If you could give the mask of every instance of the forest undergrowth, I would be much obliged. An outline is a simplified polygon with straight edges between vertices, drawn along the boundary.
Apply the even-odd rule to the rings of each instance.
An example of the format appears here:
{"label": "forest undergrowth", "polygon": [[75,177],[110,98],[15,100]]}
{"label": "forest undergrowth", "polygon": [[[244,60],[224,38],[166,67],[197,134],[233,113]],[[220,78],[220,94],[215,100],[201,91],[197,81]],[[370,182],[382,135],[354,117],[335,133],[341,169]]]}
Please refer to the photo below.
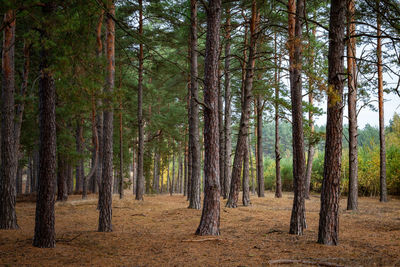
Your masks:
{"label": "forest undergrowth", "polygon": [[312,195],[311,199],[306,201],[306,216],[308,227],[303,236],[288,235],[293,194],[285,193],[281,199],[274,198],[273,192],[267,192],[265,198],[251,197],[252,205],[248,207],[239,206],[235,209],[225,208],[225,201],[221,201],[221,235],[216,237],[202,237],[193,235],[201,217],[201,210],[188,209],[186,199],[181,195],[170,195],[145,196],[145,202],[135,201],[127,191],[125,199],[119,200],[116,194],[113,200],[113,233],[97,233],[98,216],[96,195],[89,195],[88,200],[81,200],[79,196],[71,196],[68,202],[56,202],[56,247],[52,249],[41,249],[32,246],[33,231],[35,216],[35,203],[27,200],[21,200],[16,204],[19,230],[4,230],[0,232],[0,265],[11,266],[69,266],[247,266],[256,266],[294,263],[298,265],[327,264],[333,266],[392,266],[400,264],[400,199],[392,199],[387,203],[380,203],[377,198],[359,198],[359,212],[346,212],[345,197],[340,200],[340,242],[338,246],[324,246],[316,243],[318,231],[318,219],[320,202],[319,195]]}

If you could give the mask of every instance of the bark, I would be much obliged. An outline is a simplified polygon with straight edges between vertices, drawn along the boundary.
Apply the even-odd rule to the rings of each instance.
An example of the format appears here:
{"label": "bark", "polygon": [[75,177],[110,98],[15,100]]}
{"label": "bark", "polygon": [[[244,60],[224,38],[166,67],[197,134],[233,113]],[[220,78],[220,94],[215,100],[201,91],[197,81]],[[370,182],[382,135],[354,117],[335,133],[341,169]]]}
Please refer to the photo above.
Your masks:
{"label": "bark", "polygon": [[262,135],[263,122],[262,118],[263,108],[262,100],[260,95],[258,95],[256,99],[257,121],[257,159],[256,168],[258,187],[258,197],[264,197],[264,186],[263,167],[263,133]]}
{"label": "bark", "polygon": [[76,168],[76,177],[75,192],[78,193],[82,190],[83,182],[84,163],[83,158],[83,130],[82,123],[81,125],[79,118],[76,123],[76,149],[77,153],[80,158],[77,163]]}
{"label": "bark", "polygon": [[343,120],[343,83],[344,79],[343,75],[344,71],[343,61],[344,51],[345,25],[347,0],[331,0],[329,35],[328,70],[328,90],[327,119],[326,138],[324,168],[324,174],[321,192],[321,203],[319,223],[318,243],[329,245],[338,245],[339,223],[339,208],[340,186],[341,164]]}
{"label": "bark", "polygon": [[[277,60],[276,58],[275,60],[275,67],[276,65],[274,80],[275,78],[275,118],[274,116],[275,122],[275,145],[274,149],[275,155],[275,172],[276,178],[275,197],[277,198],[281,198],[282,196],[282,186],[281,177],[280,162],[281,158],[280,151],[280,147],[279,124],[279,98],[280,98],[279,94],[280,72],[278,69],[280,68],[280,64],[281,60],[279,60],[279,67],[278,64]],[[275,48],[275,52],[277,53],[277,43],[276,34],[275,32],[274,44]],[[277,56],[278,55],[275,55],[275,59]]]}
{"label": "bark", "polygon": [[[144,194],[144,180],[143,169],[144,147],[144,132],[143,109],[143,58],[144,60],[143,51],[143,44],[140,40],[138,58],[139,62],[138,77],[138,140],[139,138],[138,147],[138,153],[137,176],[136,193],[135,200],[144,200],[143,196]],[[142,0],[139,0],[139,36],[143,36],[143,9]]]}
{"label": "bark", "polygon": [[[358,210],[358,163],[357,118],[357,90],[356,63],[355,59],[356,55],[356,37],[350,37],[347,43],[347,60],[348,82],[348,109],[349,131],[349,188],[347,206],[347,210]],[[347,6],[347,36],[349,37],[355,34],[355,25],[354,20],[355,4],[353,0],[349,0]]]}
{"label": "bark", "polygon": [[250,164],[250,168],[252,183],[251,190],[253,195],[257,194],[256,193],[256,176],[254,174],[254,168],[253,157],[252,153],[253,153],[250,140],[250,135],[249,137],[248,144],[249,156]]}
{"label": "bark", "polygon": [[[198,99],[198,64],[197,59],[198,55],[197,40],[197,12],[198,0],[191,0],[191,24],[190,37],[191,41],[190,74],[191,79],[190,86],[191,91],[190,104],[190,110],[191,112],[189,120],[189,140],[192,158],[191,159],[191,176],[189,176],[191,188],[189,208],[196,209],[201,209],[201,203],[200,191],[201,181],[201,157],[199,133],[199,109],[197,101]],[[214,49],[218,50],[218,46]]]}
{"label": "bark", "polygon": [[119,196],[121,200],[124,196],[124,187],[123,168],[123,129],[122,122],[123,124],[122,115],[122,103],[120,100],[119,124],[119,146],[120,150],[119,161],[120,161],[119,170],[120,177],[119,178]]}
{"label": "bark", "polygon": [[22,192],[22,179],[23,167],[22,165],[18,163],[16,174],[16,195],[21,194]]}
{"label": "bark", "polygon": [[[52,51],[45,45],[51,39],[50,34],[49,27],[44,26],[44,30],[41,33],[41,40],[42,46],[40,58],[39,100],[39,132],[40,140],[39,147],[38,190],[36,204],[35,225],[33,245],[37,247],[50,248],[55,246],[55,216],[54,212],[55,196],[56,164],[56,125],[55,102],[56,98],[53,74],[50,69],[50,64],[49,60]],[[55,4],[49,1],[43,8],[43,19],[50,19],[55,8]],[[47,20],[46,24],[50,23]]]}
{"label": "bark", "polygon": [[[104,101],[105,105],[103,127],[103,145],[102,172],[102,180],[100,193],[103,195],[99,198],[101,201],[99,207],[99,219],[98,232],[112,232],[112,193],[113,155],[113,113],[111,100],[111,96],[114,88],[115,66],[115,24],[112,18],[108,15],[106,25],[107,30],[106,35],[106,42],[107,46],[106,49],[107,67],[106,84],[104,92],[108,97]],[[113,0],[107,0],[107,7],[111,15],[115,16],[115,8]]]}
{"label": "bark", "polygon": [[[219,146],[219,175],[220,185],[225,184],[225,168],[224,163],[225,165],[224,148],[224,121],[223,114],[224,116],[223,97],[221,80],[222,74],[222,69],[218,63],[218,112]],[[223,195],[224,193],[224,187],[220,186],[221,190],[220,194]],[[222,50],[222,46],[220,46],[219,53],[220,55]]]}
{"label": "bark", "polygon": [[250,40],[249,52],[249,56],[246,67],[246,73],[245,78],[242,89],[243,98],[239,132],[237,142],[234,160],[233,164],[232,177],[229,197],[226,206],[232,208],[236,208],[237,206],[240,186],[240,178],[242,170],[244,152],[246,144],[246,140],[248,133],[249,116],[250,110],[251,94],[253,81],[255,61],[256,45],[256,41],[258,32],[256,32],[258,20],[257,10],[255,1],[253,1],[252,6],[252,16],[250,28],[251,35]]}
{"label": "bark", "polygon": [[[378,62],[377,66],[378,72],[378,85],[379,119],[379,127],[380,149],[380,202],[388,202],[387,196],[386,173],[386,149],[385,138],[384,115],[384,103],[383,88],[382,65],[382,59],[381,36],[381,20],[379,12],[377,12],[377,37],[378,35],[377,44],[377,56]],[[377,8],[379,11],[379,1],[377,1]]]}
{"label": "bark", "polygon": [[223,199],[228,198],[230,186],[231,176],[231,155],[232,151],[231,130],[231,93],[230,70],[230,66],[231,54],[230,50],[231,44],[231,21],[230,10],[231,9],[227,8],[226,13],[226,20],[225,27],[226,25],[225,50],[225,66],[224,64],[225,72],[224,88],[225,92],[225,114],[224,135],[225,133],[224,142],[225,140],[224,147],[224,162],[224,174],[225,176],[224,183],[220,185],[224,187],[223,194]]}
{"label": "bark", "polygon": [[220,27],[221,5],[221,0],[210,0],[207,9],[207,22],[206,51],[204,65],[204,103],[206,107],[204,110],[204,147],[205,151],[204,156],[204,198],[202,214],[200,224],[196,231],[196,235],[219,235],[220,231],[219,227],[220,223],[220,193],[219,170],[219,142],[218,119],[218,84],[219,41]]}
{"label": "bark", "polygon": [[32,178],[32,159],[30,155],[28,158],[27,176],[25,187],[25,192],[23,193],[28,194],[30,193],[31,182]]}
{"label": "bark", "polygon": [[67,183],[67,187],[68,195],[71,195],[73,192],[73,167],[71,163],[70,162],[66,163],[68,164],[67,168],[68,174],[67,180],[68,179]]}
{"label": "bark", "polygon": [[62,154],[58,153],[57,162],[57,201],[67,201],[68,197],[67,186],[67,176],[66,178],[67,173],[67,169],[65,157]]}
{"label": "bark", "polygon": [[297,0],[296,6],[295,35],[291,42],[294,47],[293,56],[289,69],[291,77],[291,92],[292,114],[292,132],[293,154],[293,173],[294,195],[293,205],[290,223],[290,234],[302,235],[303,231],[306,227],[305,216],[305,165],[304,142],[302,104],[302,81],[301,77],[302,59],[302,47],[301,43],[302,33],[302,19],[304,12],[304,0]]}
{"label": "bark", "polygon": [[173,154],[172,157],[172,176],[170,190],[170,194],[172,195],[175,191],[176,193],[175,186],[175,154]]}
{"label": "bark", "polygon": [[[101,203],[100,199],[102,195],[101,191],[102,177],[102,169],[103,147],[103,118],[102,103],[101,98],[98,98],[96,102],[97,109],[96,120],[96,124],[98,140],[98,162],[95,174],[96,185],[99,191],[99,197],[98,206],[99,208]],[[102,10],[99,18],[96,30],[96,39],[97,45],[96,49],[97,57],[101,57],[102,51],[103,50],[102,45],[102,27],[104,14],[104,10]],[[102,93],[103,89],[98,90]]]}
{"label": "bark", "polygon": [[249,182],[249,152],[250,154],[249,147],[249,138],[246,138],[246,147],[244,151],[243,162],[243,171],[242,190],[243,188],[242,200],[243,206],[247,206],[251,205],[250,197]]}
{"label": "bark", "polygon": [[7,10],[4,16],[4,23],[8,23],[3,32],[2,59],[2,83],[1,106],[1,154],[0,177],[0,229],[17,229],[18,227],[15,209],[16,199],[16,184],[17,160],[14,131],[14,123],[15,107],[14,102],[15,84],[14,61],[15,22],[13,10]]}
{"label": "bark", "polygon": [[187,196],[188,188],[188,163],[187,148],[185,148],[184,161],[183,163],[184,167],[184,173],[183,190],[183,195],[186,196]]}
{"label": "bark", "polygon": [[[310,188],[312,171],[313,161],[315,150],[313,140],[312,140],[314,132],[314,124],[313,111],[310,109],[309,112],[309,125],[311,137],[308,146],[307,156],[306,174],[305,193],[305,197],[306,199],[310,199],[309,194],[310,196]],[[314,91],[314,84],[312,75],[310,74],[308,78],[309,92],[308,98],[309,104],[310,107],[314,106],[313,105],[314,95],[313,89]],[[310,64],[313,68],[314,66],[314,58],[315,54],[314,47],[310,47],[311,50],[310,55]],[[315,39],[316,36],[316,28],[315,26],[312,30],[312,34]]]}
{"label": "bark", "polygon": [[170,163],[167,158],[167,192],[170,192],[170,195],[172,195],[170,187],[171,187],[170,184],[171,186],[170,181]]}

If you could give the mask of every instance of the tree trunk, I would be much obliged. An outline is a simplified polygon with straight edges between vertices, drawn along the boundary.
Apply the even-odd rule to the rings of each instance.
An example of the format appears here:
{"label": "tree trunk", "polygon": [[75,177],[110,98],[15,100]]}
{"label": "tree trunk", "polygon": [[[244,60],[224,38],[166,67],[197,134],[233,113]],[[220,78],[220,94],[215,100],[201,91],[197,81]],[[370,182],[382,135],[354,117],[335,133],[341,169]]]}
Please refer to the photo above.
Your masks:
{"label": "tree trunk", "polygon": [[[357,118],[357,86],[356,59],[355,61],[356,53],[356,37],[350,37],[347,43],[347,60],[348,82],[348,107],[349,129],[349,188],[347,206],[347,210],[358,210],[358,163]],[[355,2],[352,0],[347,3],[347,36],[349,37],[355,34],[355,22],[354,24]]]}
{"label": "tree trunk", "polygon": [[79,157],[79,159],[76,166],[76,177],[75,192],[78,193],[82,190],[82,186],[83,176],[82,177],[84,165],[83,158],[83,146],[82,142],[83,134],[83,128],[81,124],[79,118],[76,122],[76,150]]}
{"label": "tree trunk", "polygon": [[263,135],[262,130],[263,126],[263,122],[262,117],[263,109],[262,100],[260,95],[258,95],[256,100],[257,120],[257,158],[256,169],[258,185],[258,197],[264,197],[264,186],[263,167]]}
{"label": "tree trunk", "polygon": [[328,86],[329,90],[327,108],[327,119],[326,138],[323,182],[321,192],[321,205],[319,222],[318,243],[329,245],[338,245],[339,223],[339,208],[341,164],[343,120],[343,80],[344,67],[343,65],[344,47],[346,10],[347,0],[331,0],[329,35],[328,72]]}
{"label": "tree trunk", "polygon": [[279,68],[280,69],[281,58],[279,55],[279,65],[278,67],[277,56],[277,45],[276,32],[275,35],[274,41],[275,53],[275,67],[276,65],[275,74],[275,129],[275,146],[274,150],[275,154],[275,170],[276,180],[275,197],[277,198],[281,198],[282,196],[282,186],[281,177],[280,162],[281,158],[280,151],[280,147],[279,124],[279,98],[280,98],[279,94],[280,72]]}
{"label": "tree trunk", "polygon": [[302,63],[302,47],[301,43],[302,33],[302,19],[304,12],[304,0],[297,0],[295,27],[295,34],[294,39],[291,40],[293,47],[294,45],[293,57],[289,68],[291,76],[291,92],[292,114],[292,128],[293,158],[293,173],[294,195],[293,205],[290,223],[290,234],[302,235],[303,231],[306,227],[305,216],[305,166],[304,143],[303,125],[302,102],[302,81],[301,77]]}
{"label": "tree trunk", "polygon": [[22,192],[22,178],[23,166],[17,162],[16,180],[16,195],[21,194]]}
{"label": "tree trunk", "polygon": [[[200,199],[201,171],[201,156],[199,136],[199,108],[196,100],[198,100],[198,67],[197,56],[198,52],[197,41],[197,0],[191,0],[191,32],[190,30],[191,38],[191,71],[191,79],[190,86],[191,90],[190,105],[191,114],[189,120],[189,139],[191,152],[192,156],[191,161],[191,178],[189,176],[191,187],[189,208],[196,209],[200,209],[201,207]],[[218,50],[218,46],[214,48]]]}
{"label": "tree trunk", "polygon": [[377,42],[377,56],[378,62],[377,66],[378,70],[378,90],[379,112],[379,127],[380,149],[380,202],[388,202],[387,196],[386,173],[386,150],[385,137],[384,114],[384,103],[383,88],[382,65],[382,59],[381,36],[381,20],[379,12],[379,1],[377,1],[377,10],[378,8],[377,17],[377,33],[378,37]]}
{"label": "tree trunk", "polygon": [[[50,66],[49,58],[51,58],[51,50],[46,44],[51,40],[50,33],[49,21],[46,21],[41,34],[40,74],[39,85],[39,134],[40,138],[39,149],[39,160],[38,191],[36,203],[35,226],[33,245],[37,247],[47,248],[51,248],[55,246],[55,216],[54,212],[55,196],[56,166],[56,125],[55,102],[56,98],[54,81]],[[53,2],[48,2],[43,8],[43,19],[50,19],[56,7]]]}
{"label": "tree trunk", "polygon": [[171,193],[169,194],[172,195],[171,185],[170,180],[171,180],[170,177],[170,162],[168,160],[167,158],[167,192]]}
{"label": "tree trunk", "polygon": [[226,23],[225,52],[225,78],[224,82],[225,96],[225,124],[224,135],[225,133],[224,142],[225,140],[224,147],[224,159],[224,174],[225,176],[224,183],[220,185],[224,187],[223,193],[223,199],[227,199],[229,194],[230,185],[231,179],[231,155],[232,151],[231,136],[231,94],[230,71],[230,66],[231,54],[230,50],[231,44],[231,21],[230,10],[231,9],[227,8],[226,13]]}
{"label": "tree trunk", "polygon": [[185,148],[184,159],[184,173],[183,190],[183,195],[186,196],[187,196],[188,188],[188,163],[187,148]]}
{"label": "tree trunk", "polygon": [[119,170],[120,177],[119,178],[119,196],[121,200],[124,196],[124,187],[123,168],[123,127],[122,122],[123,124],[122,117],[122,103],[120,100],[119,124],[119,146],[120,150],[119,161],[120,161]]}
{"label": "tree trunk", "polygon": [[246,138],[246,142],[243,159],[243,171],[242,190],[243,188],[242,200],[243,206],[247,206],[251,205],[250,197],[249,182],[249,152],[250,154],[249,147],[249,138]]}
{"label": "tree trunk", "polygon": [[25,185],[25,192],[23,193],[28,194],[29,194],[30,190],[30,186],[32,178],[32,159],[30,155],[28,158],[27,176],[27,177]]}
{"label": "tree trunk", "polygon": [[67,176],[66,178],[67,170],[66,161],[64,156],[62,154],[58,153],[57,162],[58,162],[57,167],[57,188],[58,186],[57,194],[57,201],[67,201],[68,197],[67,186]]}
{"label": "tree trunk", "polygon": [[[138,58],[139,58],[138,81],[138,136],[139,140],[138,147],[138,155],[137,174],[137,178],[136,195],[135,200],[144,200],[143,196],[144,192],[144,178],[143,174],[144,144],[144,132],[143,109],[143,66],[143,62],[144,58],[143,51],[143,44],[140,40],[139,49],[139,53]],[[139,36],[143,36],[143,9],[142,0],[139,0]]]}
{"label": "tree trunk", "polygon": [[[100,199],[99,212],[99,219],[98,232],[112,232],[112,193],[113,155],[113,112],[111,99],[110,97],[105,99],[104,105],[103,137],[102,179],[100,194],[101,192],[102,196],[98,198]],[[107,68],[106,83],[104,93],[109,96],[111,96],[114,88],[115,66],[115,24],[112,17],[108,15],[106,26],[107,30],[106,35],[106,48]],[[115,17],[115,11],[114,0],[107,0],[107,7],[111,15]]]}
{"label": "tree trunk", "polygon": [[175,155],[173,152],[172,159],[172,174],[171,185],[170,190],[171,188],[170,194],[172,195],[175,191],[176,193],[175,186]]}
{"label": "tree trunk", "polygon": [[67,189],[68,195],[71,195],[73,192],[73,167],[71,163],[69,162],[68,161],[67,169],[68,173],[67,182]]}
{"label": "tree trunk", "polygon": [[[224,113],[223,100],[224,100],[223,96],[221,80],[222,74],[222,69],[218,63],[218,112],[219,146],[219,175],[220,185],[225,184],[225,168],[224,163],[225,165],[224,148],[224,119],[223,117]],[[224,187],[220,186],[221,191],[220,194],[223,195],[224,193]],[[219,53],[220,56],[222,50],[222,46],[220,46]]]}
{"label": "tree trunk", "polygon": [[14,103],[15,80],[14,73],[14,52],[15,30],[15,12],[9,9],[4,16],[4,23],[8,24],[4,29],[3,35],[2,58],[2,83],[1,106],[1,149],[0,182],[0,229],[17,229],[18,227],[15,209],[16,199],[16,183],[17,161],[17,156],[15,144],[14,127],[15,104]]}
{"label": "tree trunk", "polygon": [[233,165],[232,176],[230,191],[229,197],[226,206],[232,208],[236,208],[237,206],[239,192],[240,186],[240,178],[242,170],[244,152],[246,144],[246,140],[248,132],[249,116],[250,110],[251,94],[253,81],[255,61],[257,31],[258,15],[257,13],[256,2],[253,0],[252,7],[252,15],[250,29],[251,33],[249,51],[249,56],[246,68],[246,72],[245,79],[242,89],[243,100],[242,103],[242,110],[240,122],[240,126],[238,136],[235,154]]}
{"label": "tree trunk", "polygon": [[219,235],[220,231],[219,227],[220,223],[220,195],[219,168],[219,142],[218,119],[218,84],[219,40],[220,28],[221,0],[210,0],[207,9],[207,22],[206,51],[204,65],[204,103],[206,107],[204,110],[204,147],[205,151],[204,160],[204,199],[201,220],[198,228],[195,235]]}
{"label": "tree trunk", "polygon": [[257,194],[256,193],[256,178],[254,174],[254,166],[252,153],[253,153],[251,144],[250,140],[250,136],[249,134],[248,141],[248,147],[249,153],[250,168],[252,183],[251,190],[253,195]]}

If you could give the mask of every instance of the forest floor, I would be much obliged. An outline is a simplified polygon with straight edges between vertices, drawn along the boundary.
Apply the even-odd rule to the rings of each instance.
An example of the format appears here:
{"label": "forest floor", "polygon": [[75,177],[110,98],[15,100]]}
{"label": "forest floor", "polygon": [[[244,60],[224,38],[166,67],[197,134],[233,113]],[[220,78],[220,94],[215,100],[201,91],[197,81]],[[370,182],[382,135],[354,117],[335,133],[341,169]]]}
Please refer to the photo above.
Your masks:
{"label": "forest floor", "polygon": [[400,199],[392,199],[387,203],[380,203],[377,198],[359,198],[359,212],[349,212],[345,210],[346,199],[343,197],[340,203],[340,244],[336,246],[325,246],[317,244],[319,209],[320,203],[319,196],[314,195],[306,203],[306,214],[308,227],[303,236],[288,235],[293,194],[285,193],[282,199],[275,199],[272,192],[267,192],[265,199],[251,196],[252,206],[233,209],[224,208],[225,201],[221,201],[221,237],[201,237],[193,235],[200,221],[201,211],[188,209],[186,199],[181,195],[168,195],[146,196],[144,202],[135,201],[127,190],[125,199],[121,200],[115,195],[113,201],[113,223],[114,231],[110,233],[97,233],[98,214],[96,210],[97,195],[90,195],[88,200],[80,200],[80,196],[70,196],[68,202],[56,204],[56,233],[57,243],[55,249],[40,249],[32,246],[35,215],[35,202],[17,202],[17,214],[20,230],[0,230],[0,265],[9,266],[31,265],[36,266],[85,266],[89,265],[100,266],[260,266],[281,263],[288,259],[298,265],[346,266],[389,266],[400,265]]}

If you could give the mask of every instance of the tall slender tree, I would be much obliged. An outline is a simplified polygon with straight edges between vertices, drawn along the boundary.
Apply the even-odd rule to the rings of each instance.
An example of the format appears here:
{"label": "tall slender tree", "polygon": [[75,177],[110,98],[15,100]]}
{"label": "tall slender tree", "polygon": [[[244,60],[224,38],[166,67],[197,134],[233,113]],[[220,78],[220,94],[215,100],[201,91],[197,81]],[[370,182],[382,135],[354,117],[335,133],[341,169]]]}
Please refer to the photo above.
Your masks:
{"label": "tall slender tree", "polygon": [[349,0],[347,6],[347,38],[348,36],[347,45],[347,62],[348,84],[348,107],[349,129],[349,189],[347,205],[347,210],[358,210],[358,147],[357,142],[358,137],[357,130],[357,82],[356,63],[355,59],[356,55],[356,38],[351,36],[355,34],[355,25],[354,21],[355,5],[354,0]]}
{"label": "tall slender tree", "polygon": [[2,58],[2,83],[1,106],[1,154],[0,177],[0,229],[17,229],[18,227],[15,209],[16,199],[16,178],[17,162],[14,131],[14,125],[15,105],[14,100],[15,88],[14,65],[14,47],[16,22],[14,10],[7,10],[4,16],[3,22],[5,26],[3,33]]}
{"label": "tall slender tree", "polygon": [[225,124],[224,135],[225,133],[224,142],[225,147],[224,150],[224,156],[225,160],[224,167],[224,172],[225,176],[224,183],[220,185],[224,187],[223,194],[223,198],[226,199],[229,193],[231,176],[231,156],[232,148],[231,141],[232,143],[231,136],[231,86],[230,77],[231,43],[231,19],[230,10],[229,6],[226,10],[226,19],[225,26],[226,30],[225,41],[225,59],[224,66],[225,70],[224,73],[225,77],[224,81],[225,99]]}
{"label": "tall slender tree", "polygon": [[265,188],[264,189],[263,162],[263,136],[262,132],[263,126],[263,115],[262,117],[263,109],[263,103],[261,95],[256,96],[256,108],[257,114],[256,118],[257,122],[257,148],[256,167],[258,190],[258,197],[263,197],[265,196],[264,192]]}
{"label": "tall slender tree", "polygon": [[218,174],[219,174],[219,142],[218,119],[218,76],[219,48],[220,23],[221,9],[221,0],[209,0],[208,4],[206,8],[207,14],[207,24],[206,47],[204,74],[204,102],[205,106],[204,113],[204,146],[205,150],[204,163],[204,198],[202,214],[200,224],[196,232],[197,235],[220,235],[220,186]]}
{"label": "tall slender tree", "polygon": [[377,9],[377,37],[378,35],[377,44],[377,57],[378,83],[379,121],[379,128],[380,150],[380,202],[387,202],[387,195],[386,172],[386,149],[385,138],[384,115],[384,104],[383,87],[382,64],[382,56],[381,33],[381,16],[379,11],[379,7],[380,1],[378,0],[376,5]]}
{"label": "tall slender tree", "polygon": [[[143,41],[141,38],[139,41],[139,51],[138,58],[139,62],[138,75],[138,112],[137,116],[138,120],[138,156],[136,188],[136,195],[135,200],[143,200],[144,190],[143,160],[144,156],[144,132],[143,109],[143,62],[144,58],[143,49]],[[142,0],[139,0],[139,36],[142,37],[143,35],[143,5]]]}
{"label": "tall slender tree", "polygon": [[338,245],[339,223],[339,207],[340,187],[341,167],[343,119],[343,96],[344,80],[343,76],[344,70],[344,44],[345,32],[346,10],[347,0],[331,0],[329,35],[328,70],[328,91],[326,141],[325,147],[324,174],[321,192],[321,204],[319,220],[318,243],[329,245]]}
{"label": "tall slender tree", "polygon": [[53,74],[51,67],[52,63],[50,59],[53,53],[52,48],[47,44],[52,41],[51,32],[51,19],[57,7],[55,2],[49,1],[42,8],[42,14],[45,22],[40,30],[40,40],[41,44],[40,61],[39,96],[39,129],[40,134],[39,153],[39,161],[38,190],[36,204],[35,225],[33,245],[37,247],[47,248],[51,248],[55,246],[55,216],[54,212],[56,171],[56,125],[55,102],[56,98]]}
{"label": "tall slender tree", "polygon": [[305,4],[304,0],[297,0],[296,7],[295,30],[294,39],[290,40],[292,46],[294,46],[293,55],[289,69],[291,78],[290,80],[292,111],[292,134],[293,156],[293,173],[294,195],[293,205],[290,223],[290,228],[289,233],[298,235],[302,235],[303,231],[306,227],[305,216],[305,165],[304,142],[303,123],[302,100],[302,79],[301,75],[302,67],[302,27],[305,9]]}
{"label": "tall slender tree", "polygon": [[107,97],[104,101],[104,106],[105,104],[103,115],[104,115],[103,128],[103,147],[102,170],[102,175],[101,192],[102,194],[99,212],[99,219],[98,232],[112,232],[112,198],[113,152],[112,148],[113,142],[113,113],[111,97],[114,89],[115,65],[115,23],[113,19],[115,15],[115,9],[114,0],[108,0],[107,4],[106,35],[106,50],[107,66],[106,83],[104,91]]}
{"label": "tall slender tree", "polygon": [[191,112],[189,120],[189,148],[191,151],[191,177],[189,177],[191,187],[189,208],[196,209],[200,209],[201,205],[200,200],[200,191],[201,157],[199,133],[199,109],[197,101],[198,101],[198,66],[197,57],[198,53],[197,42],[197,14],[198,0],[190,0],[191,8],[191,18],[190,41],[190,88],[191,92],[190,103],[190,110]]}
{"label": "tall slender tree", "polygon": [[[275,59],[275,72],[274,76],[275,86],[275,106],[274,104],[275,110],[275,150],[274,148],[275,156],[275,171],[276,179],[275,198],[282,198],[282,186],[281,177],[280,162],[281,158],[280,151],[280,147],[279,124],[279,91],[280,73],[278,64],[277,45],[277,40],[276,33],[274,33],[274,37]],[[279,55],[279,66],[281,60]]]}
{"label": "tall slender tree", "polygon": [[242,88],[243,92],[242,110],[241,114],[240,125],[236,148],[233,166],[231,184],[229,197],[226,206],[232,208],[236,208],[237,206],[240,186],[240,178],[242,171],[244,151],[246,148],[246,140],[248,133],[249,118],[250,112],[251,95],[253,83],[256,54],[256,46],[258,35],[258,18],[259,18],[257,10],[256,1],[252,0],[252,15],[250,25],[250,29],[251,37],[250,35],[249,55],[246,67],[246,73]]}

